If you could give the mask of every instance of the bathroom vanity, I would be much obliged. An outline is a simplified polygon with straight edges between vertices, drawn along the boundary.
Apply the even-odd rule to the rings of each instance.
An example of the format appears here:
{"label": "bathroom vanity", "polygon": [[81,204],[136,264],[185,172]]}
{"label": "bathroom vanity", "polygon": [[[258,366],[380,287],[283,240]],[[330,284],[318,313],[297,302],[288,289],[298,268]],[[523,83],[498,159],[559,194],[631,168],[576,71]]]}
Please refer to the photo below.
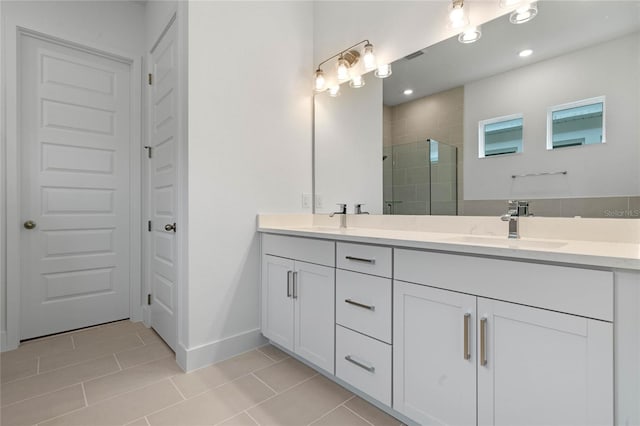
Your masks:
{"label": "bathroom vanity", "polygon": [[258,223],[262,244],[262,332],[267,339],[400,419],[418,424],[495,425],[537,424],[552,425],[640,425],[640,221],[522,218],[520,240],[508,241],[506,224],[490,217],[350,216],[346,229],[324,215],[259,216]]}

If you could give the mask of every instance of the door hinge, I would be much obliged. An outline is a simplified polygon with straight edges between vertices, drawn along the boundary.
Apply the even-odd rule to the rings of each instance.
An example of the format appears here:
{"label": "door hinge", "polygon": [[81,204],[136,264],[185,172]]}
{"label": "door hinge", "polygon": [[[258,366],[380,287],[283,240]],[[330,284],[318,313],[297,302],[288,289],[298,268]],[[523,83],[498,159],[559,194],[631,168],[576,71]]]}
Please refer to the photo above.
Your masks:
{"label": "door hinge", "polygon": [[150,220],[148,220],[148,227],[147,227],[149,232],[153,231],[152,230],[152,221]]}
{"label": "door hinge", "polygon": [[152,147],[150,146],[144,146],[144,150],[145,149],[147,150],[148,158],[151,159],[152,157]]}
{"label": "door hinge", "polygon": [[151,73],[149,73],[148,76],[148,85],[152,85],[153,79],[153,77]]}
{"label": "door hinge", "polygon": [[151,305],[152,301],[151,303],[151,294],[148,294],[147,297],[147,305]]}

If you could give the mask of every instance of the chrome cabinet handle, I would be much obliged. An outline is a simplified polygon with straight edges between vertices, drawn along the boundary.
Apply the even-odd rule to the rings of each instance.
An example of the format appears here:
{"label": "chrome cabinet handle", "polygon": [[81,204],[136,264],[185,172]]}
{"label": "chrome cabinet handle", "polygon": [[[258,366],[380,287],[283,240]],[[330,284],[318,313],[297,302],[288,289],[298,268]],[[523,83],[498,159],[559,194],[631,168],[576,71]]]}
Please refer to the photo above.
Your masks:
{"label": "chrome cabinet handle", "polygon": [[366,365],[352,358],[351,355],[347,355],[346,354],[345,359],[346,360],[361,368],[373,373],[375,371],[375,367]]}
{"label": "chrome cabinet handle", "polygon": [[487,318],[482,318],[480,321],[480,365],[484,366],[487,365],[486,346],[486,336]]}
{"label": "chrome cabinet handle", "polygon": [[23,225],[25,229],[30,230],[34,229],[37,226],[35,222],[31,220],[27,220]]}
{"label": "chrome cabinet handle", "polygon": [[297,276],[298,272],[296,271],[297,272],[293,272],[293,281],[292,279],[293,285],[293,299],[297,299],[298,297],[298,283]]}
{"label": "chrome cabinet handle", "polygon": [[470,324],[471,314],[467,312],[464,316],[464,340],[463,344],[464,348],[463,351],[463,355],[465,360],[471,360],[470,343]]}
{"label": "chrome cabinet handle", "polygon": [[293,271],[287,271],[287,298],[291,297],[291,291],[292,275]]}
{"label": "chrome cabinet handle", "polygon": [[375,264],[375,259],[369,259],[356,257],[350,256],[345,256],[345,259],[353,261],[363,262],[366,263]]}
{"label": "chrome cabinet handle", "polygon": [[375,306],[373,305],[368,305],[360,303],[361,302],[354,301],[350,299],[345,299],[345,302],[352,305],[366,309],[373,311],[375,310]]}

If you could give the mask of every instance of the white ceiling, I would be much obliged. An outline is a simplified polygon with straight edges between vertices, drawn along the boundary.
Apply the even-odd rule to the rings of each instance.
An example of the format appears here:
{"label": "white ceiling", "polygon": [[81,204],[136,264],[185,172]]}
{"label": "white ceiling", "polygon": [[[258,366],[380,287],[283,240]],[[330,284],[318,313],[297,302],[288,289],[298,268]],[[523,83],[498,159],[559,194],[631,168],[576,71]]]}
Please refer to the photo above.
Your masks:
{"label": "white ceiling", "polygon": [[[384,104],[392,106],[455,87],[502,72],[523,66],[631,33],[640,30],[640,1],[606,1],[556,1],[538,2],[538,16],[528,23],[517,25],[509,23],[508,14],[482,25],[482,38],[476,43],[462,44],[454,37],[423,49],[424,54],[411,60],[403,58],[392,63],[393,75],[383,81]],[[532,49],[534,54],[526,58],[520,58],[517,53],[524,49]],[[407,88],[413,89],[413,95],[407,96],[402,93]],[[636,55],[640,52],[629,52]]]}

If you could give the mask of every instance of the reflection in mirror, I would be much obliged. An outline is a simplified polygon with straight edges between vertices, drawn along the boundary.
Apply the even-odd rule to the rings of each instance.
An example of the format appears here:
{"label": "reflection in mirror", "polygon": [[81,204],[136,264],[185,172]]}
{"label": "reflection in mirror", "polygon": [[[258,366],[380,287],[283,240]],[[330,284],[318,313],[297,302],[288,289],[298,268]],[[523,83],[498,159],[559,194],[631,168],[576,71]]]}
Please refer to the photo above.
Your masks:
{"label": "reflection in mirror", "polygon": [[[381,213],[438,214],[434,208],[435,194],[457,197],[457,213],[468,215],[503,215],[508,199],[530,200],[532,213],[544,216],[633,217],[640,209],[640,129],[637,124],[640,111],[640,2],[618,1],[554,1],[541,3],[536,18],[521,25],[512,25],[506,15],[482,24],[482,38],[475,43],[463,44],[455,37],[417,51],[392,63],[393,74],[382,82],[382,95],[368,96],[370,100],[381,99],[382,108],[356,104],[361,100],[339,98],[332,104],[320,96],[316,97],[315,173],[316,191],[326,200],[349,203],[366,202]],[[435,179],[432,151],[428,141],[456,148],[455,178],[448,181],[448,187]],[[348,130],[353,123],[373,122],[381,134],[375,135],[371,126],[359,126],[358,131],[371,130],[366,139],[344,139],[328,132],[338,125],[344,126],[339,135],[356,135]],[[571,102],[603,96],[601,117],[597,106],[576,105]],[[358,170],[346,180],[329,185],[334,177],[328,170],[342,174],[344,170]],[[479,122],[499,117],[507,117],[516,113],[521,117],[491,123],[485,121],[483,130],[479,132]],[[578,143],[590,145],[590,149],[556,149]],[[555,106],[555,118],[547,125],[549,109]],[[344,148],[351,140],[358,144],[355,150]],[[375,190],[381,191],[377,202],[373,195]],[[518,54],[527,50],[532,51],[528,57]],[[365,119],[362,112],[370,110],[370,115]]]}
{"label": "reflection in mirror", "polygon": [[605,97],[598,97],[581,101],[566,104],[550,108],[548,113],[547,124],[548,131],[547,144],[547,149],[553,149],[592,144],[605,143]]}
{"label": "reflection in mirror", "polygon": [[516,114],[509,116],[479,121],[479,158],[499,155],[519,153],[523,151],[523,119],[522,114]]}

